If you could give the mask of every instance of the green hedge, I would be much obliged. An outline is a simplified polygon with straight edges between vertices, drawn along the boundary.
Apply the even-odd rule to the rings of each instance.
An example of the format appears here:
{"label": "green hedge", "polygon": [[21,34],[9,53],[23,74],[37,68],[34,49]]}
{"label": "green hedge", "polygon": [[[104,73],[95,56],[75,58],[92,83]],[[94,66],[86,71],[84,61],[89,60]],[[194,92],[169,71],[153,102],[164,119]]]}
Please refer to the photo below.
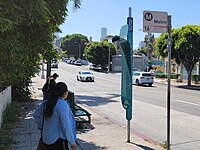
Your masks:
{"label": "green hedge", "polygon": [[0,130],[0,150],[6,150],[10,149],[10,145],[15,142],[12,138],[11,134],[11,130],[9,129],[13,128],[13,126],[18,119],[19,119],[20,115],[20,107],[18,103],[12,102],[11,103],[7,105],[5,110],[3,112],[3,122],[2,126]]}
{"label": "green hedge", "polygon": [[200,80],[200,75],[196,74],[192,74],[192,81],[199,82]]}
{"label": "green hedge", "polygon": [[[168,75],[164,73],[158,73],[154,74],[155,78],[167,78]],[[175,73],[171,74],[171,79],[179,79],[177,78],[181,75],[179,74],[173,74]]]}

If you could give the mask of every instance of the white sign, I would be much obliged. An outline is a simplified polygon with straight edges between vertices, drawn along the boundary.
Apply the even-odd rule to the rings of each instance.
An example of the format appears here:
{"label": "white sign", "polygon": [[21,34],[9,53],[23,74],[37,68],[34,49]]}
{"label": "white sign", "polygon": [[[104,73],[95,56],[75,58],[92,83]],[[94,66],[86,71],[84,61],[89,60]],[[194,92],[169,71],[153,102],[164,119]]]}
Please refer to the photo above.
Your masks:
{"label": "white sign", "polygon": [[150,11],[144,11],[143,14],[143,32],[147,32],[160,33],[165,33],[167,32],[168,20],[168,16],[167,12]]}

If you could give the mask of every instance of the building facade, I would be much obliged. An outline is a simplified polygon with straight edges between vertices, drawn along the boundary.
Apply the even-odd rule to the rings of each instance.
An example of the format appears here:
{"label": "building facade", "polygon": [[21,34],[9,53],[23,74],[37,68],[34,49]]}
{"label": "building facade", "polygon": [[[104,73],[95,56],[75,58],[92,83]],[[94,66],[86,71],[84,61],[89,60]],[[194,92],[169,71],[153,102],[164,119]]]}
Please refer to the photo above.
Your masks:
{"label": "building facade", "polygon": [[107,28],[106,27],[102,27],[101,30],[101,36],[100,41],[104,41],[103,40],[107,35]]}

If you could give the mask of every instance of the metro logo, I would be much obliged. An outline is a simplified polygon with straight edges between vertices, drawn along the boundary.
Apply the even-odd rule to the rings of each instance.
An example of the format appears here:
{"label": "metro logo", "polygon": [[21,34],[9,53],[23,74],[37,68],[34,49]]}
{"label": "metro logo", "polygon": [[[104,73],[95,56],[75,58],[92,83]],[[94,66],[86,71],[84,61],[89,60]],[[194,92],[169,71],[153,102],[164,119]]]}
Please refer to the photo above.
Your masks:
{"label": "metro logo", "polygon": [[146,19],[144,20],[151,21],[153,19],[153,15],[150,13],[145,13],[144,18]]}

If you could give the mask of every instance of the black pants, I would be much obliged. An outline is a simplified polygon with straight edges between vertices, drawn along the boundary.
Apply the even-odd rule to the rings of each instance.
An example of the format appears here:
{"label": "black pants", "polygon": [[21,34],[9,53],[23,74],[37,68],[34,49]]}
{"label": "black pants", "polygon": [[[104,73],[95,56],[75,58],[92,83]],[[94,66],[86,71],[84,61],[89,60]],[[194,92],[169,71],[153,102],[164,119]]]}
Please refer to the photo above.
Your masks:
{"label": "black pants", "polygon": [[60,138],[53,144],[49,145],[45,144],[45,150],[69,150],[68,146],[68,142],[67,141]]}

